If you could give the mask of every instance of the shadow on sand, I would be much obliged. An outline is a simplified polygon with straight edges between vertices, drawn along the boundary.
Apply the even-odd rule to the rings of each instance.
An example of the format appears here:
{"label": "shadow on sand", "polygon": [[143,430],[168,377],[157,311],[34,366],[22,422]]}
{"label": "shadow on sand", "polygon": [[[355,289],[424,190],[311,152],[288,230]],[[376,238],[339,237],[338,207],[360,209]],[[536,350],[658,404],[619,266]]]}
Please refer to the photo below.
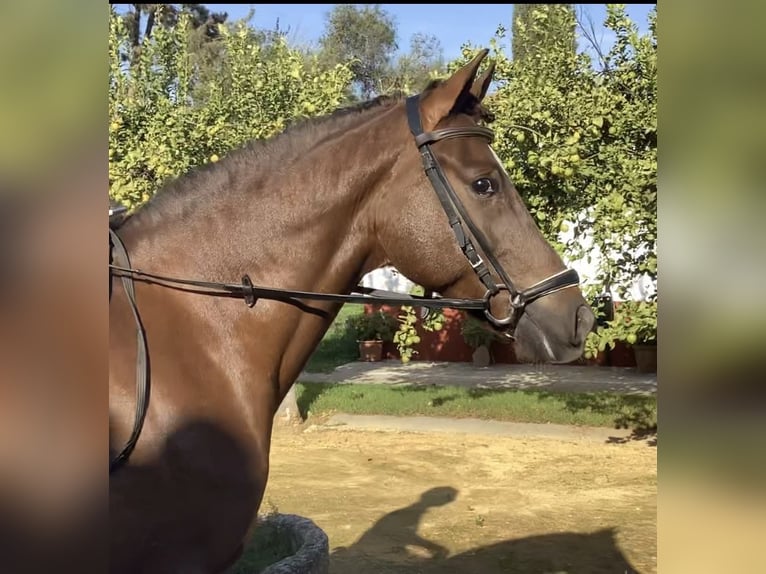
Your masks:
{"label": "shadow on sand", "polygon": [[614,530],[609,528],[590,533],[558,533],[507,540],[477,548],[451,556],[446,548],[419,535],[418,530],[422,517],[429,508],[446,505],[454,501],[459,491],[445,485],[427,491],[415,503],[387,514],[379,520],[352,545],[335,549],[331,554],[330,574],[501,574],[517,573],[528,574],[639,574],[617,547]]}

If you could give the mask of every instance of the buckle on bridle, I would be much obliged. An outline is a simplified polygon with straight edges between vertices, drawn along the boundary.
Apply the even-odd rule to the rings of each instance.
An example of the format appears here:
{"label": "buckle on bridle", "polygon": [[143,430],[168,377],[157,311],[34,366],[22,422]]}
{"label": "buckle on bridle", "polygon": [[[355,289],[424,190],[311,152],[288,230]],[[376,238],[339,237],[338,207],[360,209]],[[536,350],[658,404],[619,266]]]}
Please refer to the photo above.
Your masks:
{"label": "buckle on bridle", "polygon": [[484,264],[484,261],[478,253],[476,253],[478,260],[476,263],[471,263],[469,260],[469,263],[474,271],[479,267]]}

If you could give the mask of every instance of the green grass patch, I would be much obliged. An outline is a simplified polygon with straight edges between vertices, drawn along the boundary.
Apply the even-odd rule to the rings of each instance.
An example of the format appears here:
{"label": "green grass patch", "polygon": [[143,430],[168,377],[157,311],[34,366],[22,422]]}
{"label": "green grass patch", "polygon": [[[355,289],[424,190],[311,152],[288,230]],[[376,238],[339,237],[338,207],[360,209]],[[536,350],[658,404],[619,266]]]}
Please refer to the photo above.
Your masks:
{"label": "green grass patch", "polygon": [[358,345],[352,334],[348,333],[346,329],[346,319],[351,315],[363,312],[364,308],[362,304],[347,303],[343,306],[315,351],[310,358],[305,369],[308,372],[330,373],[338,366],[357,360],[359,356]]}
{"label": "green grass patch", "polygon": [[303,416],[329,414],[334,412],[407,416],[439,416],[459,418],[474,418],[518,422],[545,423],[622,428],[645,431],[656,427],[656,397],[607,393],[561,393],[508,389],[484,389],[442,386],[400,386],[365,384],[307,383],[297,383],[297,402]]}

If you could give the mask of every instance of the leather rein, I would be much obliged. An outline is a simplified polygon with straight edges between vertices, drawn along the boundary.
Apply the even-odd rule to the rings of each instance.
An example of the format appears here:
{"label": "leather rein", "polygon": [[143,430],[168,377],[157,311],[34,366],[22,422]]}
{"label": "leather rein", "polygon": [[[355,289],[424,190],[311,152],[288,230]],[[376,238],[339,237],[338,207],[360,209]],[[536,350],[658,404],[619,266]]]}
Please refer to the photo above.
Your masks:
{"label": "leather rein", "polygon": [[[415,305],[425,308],[447,308],[483,311],[488,321],[498,328],[512,327],[506,330],[510,335],[525,306],[537,299],[566,288],[579,286],[579,276],[574,269],[566,269],[521,291],[515,288],[510,278],[494,255],[485,236],[474,224],[454,190],[447,180],[441,167],[431,150],[431,144],[443,140],[462,137],[482,137],[491,145],[494,138],[492,130],[481,126],[452,128],[423,132],[418,106],[419,96],[415,95],[406,99],[407,120],[422,159],[424,170],[448,218],[450,226],[463,253],[486,290],[482,299],[469,299],[415,296],[358,286],[352,294],[334,294],[301,291],[255,286],[248,275],[244,275],[239,283],[226,283],[168,277],[132,268],[127,251],[121,239],[110,226],[110,275],[120,277],[137,327],[137,357],[136,390],[137,406],[131,435],[119,454],[110,461],[110,474],[125,463],[137,444],[148,409],[150,390],[146,337],[135,300],[134,279],[167,286],[192,288],[197,293],[243,298],[248,307],[253,307],[259,298],[282,301],[311,300],[351,303],[365,303]],[[502,291],[508,292],[512,312],[506,318],[498,318],[491,314],[490,299]],[[464,223],[503,282],[497,284],[492,277],[488,267],[463,229]]]}

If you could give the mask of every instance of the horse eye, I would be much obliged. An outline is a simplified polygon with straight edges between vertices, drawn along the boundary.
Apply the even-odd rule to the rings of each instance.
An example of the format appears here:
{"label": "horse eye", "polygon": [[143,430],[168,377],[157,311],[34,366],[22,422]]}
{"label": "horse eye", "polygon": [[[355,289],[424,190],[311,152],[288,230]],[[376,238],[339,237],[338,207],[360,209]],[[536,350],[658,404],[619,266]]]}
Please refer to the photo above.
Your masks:
{"label": "horse eye", "polygon": [[486,178],[480,178],[474,181],[471,185],[473,191],[480,195],[490,195],[496,193],[496,186],[493,180]]}

